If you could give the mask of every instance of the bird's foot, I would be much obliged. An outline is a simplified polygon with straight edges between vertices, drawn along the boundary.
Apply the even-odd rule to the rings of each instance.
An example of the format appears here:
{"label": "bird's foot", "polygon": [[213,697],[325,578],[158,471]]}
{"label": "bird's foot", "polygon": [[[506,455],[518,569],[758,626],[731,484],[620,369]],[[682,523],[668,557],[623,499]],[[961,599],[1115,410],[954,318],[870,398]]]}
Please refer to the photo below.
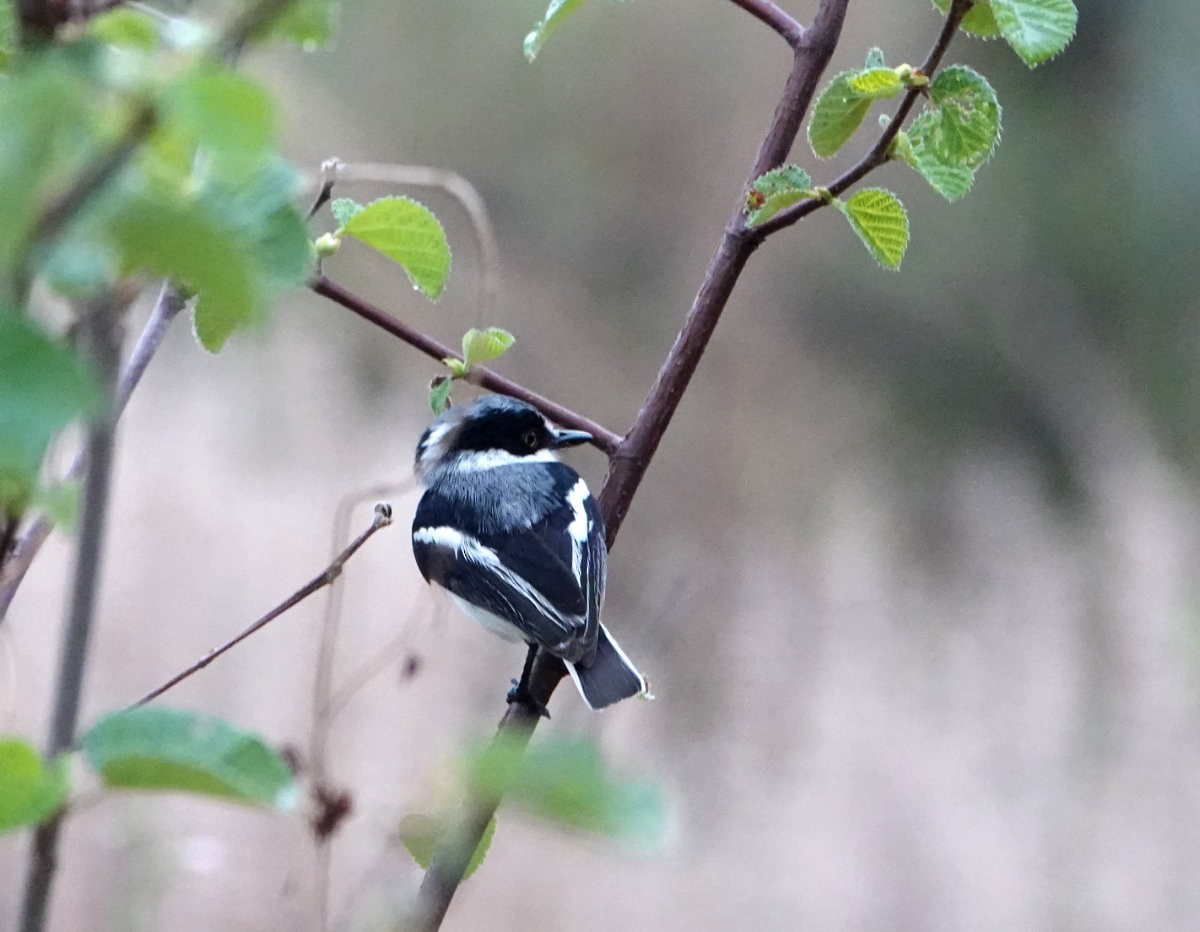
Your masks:
{"label": "bird's foot", "polygon": [[508,691],[506,699],[509,704],[517,703],[525,706],[535,712],[538,716],[550,719],[550,714],[546,705],[535,699],[529,692],[525,684],[514,679],[510,681],[513,687]]}

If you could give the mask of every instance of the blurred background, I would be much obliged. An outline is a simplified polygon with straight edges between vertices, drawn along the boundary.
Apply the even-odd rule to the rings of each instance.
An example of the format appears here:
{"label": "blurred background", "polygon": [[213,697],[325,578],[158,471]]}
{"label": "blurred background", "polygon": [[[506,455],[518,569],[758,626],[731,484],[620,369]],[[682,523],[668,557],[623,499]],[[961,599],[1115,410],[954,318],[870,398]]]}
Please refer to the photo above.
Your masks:
{"label": "blurred background", "polygon": [[[871,175],[906,202],[914,234],[900,273],[881,272],[838,216],[820,211],[755,254],[631,511],[612,556],[606,618],[659,696],[591,715],[568,687],[556,694],[546,732],[593,735],[616,770],[660,782],[670,806],[666,841],[649,851],[548,828],[503,809],[492,855],[454,901],[446,929],[1192,929],[1200,908],[1200,622],[1197,583],[1200,444],[1196,166],[1200,152],[1196,6],[1107,0],[1082,4],[1079,35],[1063,56],[1030,73],[1004,45],[957,37],[947,58],[982,70],[1006,107],[1002,144],[965,201],[950,206],[900,165]],[[326,273],[452,345],[469,326],[502,325],[518,336],[498,370],[623,432],[642,403],[738,197],[789,66],[786,46],[731,2],[589,4],[527,65],[520,45],[545,3],[395,2],[348,2],[339,40],[314,55],[280,48],[247,64],[283,97],[289,153],[312,170],[325,158],[423,164],[459,171],[482,191],[498,234],[501,288],[491,320],[479,314],[480,261],[461,209],[441,192],[413,192],[441,216],[457,254],[447,296],[428,305],[386,261],[347,246]],[[398,520],[349,564],[336,673],[347,699],[330,735],[329,778],[353,793],[354,811],[333,844],[329,913],[337,930],[389,929],[421,877],[392,836],[400,816],[447,803],[446,770],[464,744],[490,734],[523,652],[484,635],[424,586],[409,554],[412,448],[427,419],[426,386],[438,367],[334,305],[299,293],[261,330],[208,357],[179,322],[122,419],[101,618],[86,693],[85,721],[136,699],[299,587],[326,565],[339,501],[362,492],[354,528],[368,524],[374,486],[390,483]],[[69,819],[52,919],[56,929],[311,929],[316,860],[303,815],[268,815],[196,800],[99,797]],[[169,702],[230,717],[308,755],[321,601],[313,599],[174,692]],[[4,730],[43,736],[72,545],[59,535],[36,563],[1,633]],[[920,62],[940,24],[926,1],[855,0],[831,70],[857,66],[873,44],[895,62]],[[22,876],[25,838],[0,841],[0,874]],[[570,459],[598,489],[604,457],[587,448]],[[838,173],[799,144],[793,156],[822,183]],[[20,883],[0,886],[1,914],[13,916]],[[807,21],[815,2],[783,4]]]}

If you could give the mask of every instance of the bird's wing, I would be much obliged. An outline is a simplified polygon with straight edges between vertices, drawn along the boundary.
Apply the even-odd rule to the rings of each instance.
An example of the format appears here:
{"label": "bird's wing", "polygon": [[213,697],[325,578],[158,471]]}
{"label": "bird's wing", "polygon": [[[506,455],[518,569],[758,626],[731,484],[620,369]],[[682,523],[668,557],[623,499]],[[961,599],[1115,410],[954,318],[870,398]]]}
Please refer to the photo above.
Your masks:
{"label": "bird's wing", "polygon": [[460,508],[457,527],[450,520],[455,508],[439,489],[428,490],[419,504],[413,527],[413,546],[419,568],[426,579],[439,584],[466,601],[514,624],[525,637],[572,661],[591,654],[596,641],[604,580],[605,553],[599,512],[583,481],[565,465],[559,478],[567,494],[558,496],[531,527],[463,527]]}

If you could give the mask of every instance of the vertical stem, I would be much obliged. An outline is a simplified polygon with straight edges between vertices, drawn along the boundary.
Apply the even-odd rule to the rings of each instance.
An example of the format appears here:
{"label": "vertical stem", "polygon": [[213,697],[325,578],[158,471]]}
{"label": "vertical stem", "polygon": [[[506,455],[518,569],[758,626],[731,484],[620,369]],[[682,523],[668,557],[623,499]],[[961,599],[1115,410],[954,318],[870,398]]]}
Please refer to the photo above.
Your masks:
{"label": "vertical stem", "polygon": [[[112,394],[119,358],[120,343],[116,315],[124,304],[111,293],[86,304],[84,329],[90,356],[106,392],[105,408],[94,419],[88,431],[87,462],[79,540],[66,627],[63,636],[47,755],[51,758],[69,749],[74,743],[91,630],[93,623],[111,480],[115,416]],[[21,923],[22,932],[41,932],[45,926],[49,895],[55,871],[60,819],[56,818],[38,827],[33,841]]]}

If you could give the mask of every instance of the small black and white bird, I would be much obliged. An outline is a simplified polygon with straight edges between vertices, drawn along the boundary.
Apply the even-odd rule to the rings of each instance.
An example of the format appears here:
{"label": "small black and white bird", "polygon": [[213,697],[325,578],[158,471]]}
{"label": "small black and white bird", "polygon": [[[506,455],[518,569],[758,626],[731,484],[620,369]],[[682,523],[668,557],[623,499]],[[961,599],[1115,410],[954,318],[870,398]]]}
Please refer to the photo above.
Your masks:
{"label": "small black and white bird", "polygon": [[523,676],[509,699],[530,701],[524,687],[538,648],[562,659],[586,703],[597,711],[627,697],[647,693],[647,682],[599,621],[606,580],[607,553],[602,515],[586,484],[574,469],[558,460],[553,451],[592,439],[586,432],[555,429],[535,408],[507,396],[491,395],[443,412],[424,432],[416,448],[415,471],[425,487],[414,518],[411,542],[423,578],[446,589],[460,609],[488,630],[509,640],[526,642],[530,648]]}

